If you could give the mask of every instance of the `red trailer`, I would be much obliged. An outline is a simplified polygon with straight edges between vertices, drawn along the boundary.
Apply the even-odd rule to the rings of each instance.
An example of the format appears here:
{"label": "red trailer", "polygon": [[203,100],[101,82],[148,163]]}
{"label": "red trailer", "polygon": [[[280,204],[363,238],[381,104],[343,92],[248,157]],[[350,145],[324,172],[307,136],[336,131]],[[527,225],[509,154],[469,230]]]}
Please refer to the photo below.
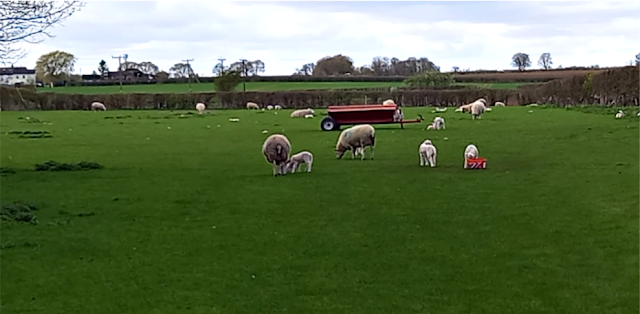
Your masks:
{"label": "red trailer", "polygon": [[402,129],[405,123],[419,123],[424,120],[421,115],[416,120],[402,120],[398,121],[393,118],[398,108],[396,104],[387,105],[377,104],[373,105],[356,105],[334,106],[329,106],[327,112],[327,116],[321,120],[321,129],[324,131],[339,130],[342,125],[369,124],[384,124],[399,123]]}

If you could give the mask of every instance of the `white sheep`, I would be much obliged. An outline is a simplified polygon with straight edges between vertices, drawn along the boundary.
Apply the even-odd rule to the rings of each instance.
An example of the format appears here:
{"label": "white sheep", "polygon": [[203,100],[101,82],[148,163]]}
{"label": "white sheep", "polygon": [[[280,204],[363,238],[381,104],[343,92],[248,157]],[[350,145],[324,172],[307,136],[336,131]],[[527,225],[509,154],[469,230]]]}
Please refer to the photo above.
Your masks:
{"label": "white sheep", "polygon": [[432,140],[427,139],[427,140],[420,144],[419,149],[420,162],[420,166],[430,165],[430,167],[435,167],[436,165],[437,150],[431,141]]}
{"label": "white sheep", "polygon": [[360,124],[346,129],[341,132],[337,142],[335,151],[337,159],[341,159],[347,150],[351,150],[352,154],[352,158],[355,158],[355,151],[358,147],[362,148],[362,156],[361,160],[365,160],[365,150],[367,146],[371,147],[371,152],[370,159],[374,159],[375,135],[375,131],[374,127],[368,124]]}
{"label": "white sheep", "polygon": [[479,152],[476,146],[472,144],[470,144],[465,148],[464,155],[464,169],[468,169],[468,159],[474,159],[478,158],[479,154]]}
{"label": "white sheep", "polygon": [[249,109],[259,109],[259,107],[256,103],[252,102],[248,102],[246,105],[246,108]]}
{"label": "white sheep", "polygon": [[435,117],[433,122],[436,126],[438,130],[441,129],[446,129],[445,122],[444,118],[438,116],[436,117]]}
{"label": "white sheep", "polygon": [[264,142],[262,147],[262,151],[267,161],[273,165],[273,175],[275,176],[282,175],[286,174],[285,169],[287,163],[289,159],[289,155],[291,150],[291,145],[287,137],[281,134],[272,134]]}
{"label": "white sheep", "polygon": [[501,102],[495,102],[494,106],[499,107],[504,107],[505,105],[505,103]]}
{"label": "white sheep", "polygon": [[205,104],[201,103],[197,103],[195,107],[199,114],[203,114],[206,108]]}
{"label": "white sheep", "polygon": [[275,108],[271,105],[267,105],[266,109],[268,110],[272,110]]}
{"label": "white sheep", "polygon": [[274,108],[275,110],[279,110],[283,108],[279,105],[275,105]]}
{"label": "white sheep", "polygon": [[399,107],[401,106],[397,106],[397,108],[394,114],[393,119],[394,122],[399,122],[403,120],[404,120],[404,116],[401,108]]}
{"label": "white sheep", "polygon": [[305,109],[301,109],[295,110],[292,112],[291,111],[290,117],[295,118],[303,117],[307,115],[314,115],[315,111],[313,109],[309,108]]}
{"label": "white sheep", "polygon": [[392,105],[396,103],[391,99],[388,99],[384,101],[383,100],[383,105]]}
{"label": "white sheep", "polygon": [[305,151],[292,155],[286,165],[285,169],[285,173],[291,173],[300,172],[301,164],[304,163],[306,164],[306,172],[311,172],[313,160],[313,154],[308,151]]}
{"label": "white sheep", "polygon": [[107,110],[105,105],[99,102],[93,102],[91,105],[92,112],[93,111],[100,110],[105,111]]}
{"label": "white sheep", "polygon": [[626,115],[625,114],[622,110],[619,110],[615,115],[616,120],[617,119],[622,118]]}
{"label": "white sheep", "polygon": [[480,117],[482,114],[486,109],[485,104],[481,102],[477,101],[472,104],[471,109],[472,119],[480,119]]}

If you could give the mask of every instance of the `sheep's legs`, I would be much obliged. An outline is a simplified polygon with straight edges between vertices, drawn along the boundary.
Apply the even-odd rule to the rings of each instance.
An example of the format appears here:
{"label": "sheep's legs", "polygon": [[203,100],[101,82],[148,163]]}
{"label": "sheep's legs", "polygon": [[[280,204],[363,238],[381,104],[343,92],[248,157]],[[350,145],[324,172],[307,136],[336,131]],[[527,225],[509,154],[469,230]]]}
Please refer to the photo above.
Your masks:
{"label": "sheep's legs", "polygon": [[275,162],[273,164],[272,162],[273,174],[275,176],[277,176],[277,166]]}
{"label": "sheep's legs", "polygon": [[421,152],[420,155],[420,165],[421,167],[425,165],[426,160],[424,159],[426,159],[424,155]]}
{"label": "sheep's legs", "polygon": [[311,162],[310,162],[306,164],[306,170],[307,172],[311,172],[312,164]]}
{"label": "sheep's legs", "polygon": [[429,162],[431,167],[435,167],[436,165],[436,157],[435,155],[431,155],[429,159],[430,159]]}

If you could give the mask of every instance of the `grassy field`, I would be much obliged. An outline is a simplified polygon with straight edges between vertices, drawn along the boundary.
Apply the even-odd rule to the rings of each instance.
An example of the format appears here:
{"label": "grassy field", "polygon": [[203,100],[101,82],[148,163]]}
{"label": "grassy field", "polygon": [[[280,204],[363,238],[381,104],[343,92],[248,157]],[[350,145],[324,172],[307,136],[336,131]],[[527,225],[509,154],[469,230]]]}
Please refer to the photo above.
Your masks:
{"label": "grassy field", "polygon": [[[300,90],[329,89],[373,88],[384,87],[399,87],[405,85],[401,82],[294,82],[248,82],[246,85],[246,91],[277,91]],[[123,85],[123,92],[128,93],[189,93],[189,84],[159,84],[143,85]],[[37,88],[41,92],[49,92],[75,94],[111,94],[120,92],[120,85],[113,85],[111,86],[76,86],[49,88]],[[471,82],[463,85],[480,85],[488,88],[509,89],[514,89],[523,84],[517,83],[480,83],[476,84],[472,83]],[[213,83],[194,83],[192,86],[192,92],[215,92],[215,87]],[[237,88],[238,92],[244,90],[241,83]]]}
{"label": "grassy field", "polygon": [[[423,131],[424,124],[378,126],[375,160],[335,159],[334,150],[338,132],[321,132],[318,119],[290,119],[287,112],[217,111],[201,116],[164,111],[50,112],[0,112],[1,165],[17,171],[2,176],[1,193],[3,205],[16,201],[33,202],[39,225],[1,221],[2,313],[335,313],[638,313],[639,124],[636,116],[618,120],[606,115],[556,109],[496,108],[478,121],[452,110],[440,115],[446,119],[446,131]],[[313,172],[274,177],[260,150],[266,136],[262,131],[286,133],[295,151],[309,150],[315,154]],[[50,160],[65,162],[93,161],[104,165],[104,169],[70,172],[34,172],[34,164]],[[471,141],[489,161],[487,170],[463,170],[463,149]],[[418,145],[429,137],[438,148],[438,167],[419,168]],[[5,132],[41,130],[50,132],[51,138],[25,139]],[[409,119],[419,114],[432,121],[431,108],[408,108],[404,115]]]}

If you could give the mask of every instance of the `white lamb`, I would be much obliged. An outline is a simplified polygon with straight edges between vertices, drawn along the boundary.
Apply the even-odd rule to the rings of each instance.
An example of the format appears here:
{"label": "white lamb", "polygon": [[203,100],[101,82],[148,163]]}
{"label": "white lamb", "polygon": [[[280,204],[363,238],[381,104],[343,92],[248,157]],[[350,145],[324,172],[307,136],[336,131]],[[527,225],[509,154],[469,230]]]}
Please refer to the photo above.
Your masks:
{"label": "white lamb", "polygon": [[622,118],[626,115],[625,114],[622,110],[619,110],[615,115],[616,120],[617,119]]}
{"label": "white lamb", "polygon": [[203,114],[206,108],[206,106],[202,103],[197,103],[195,107],[199,114]]}
{"label": "white lamb", "polygon": [[248,102],[246,105],[246,108],[249,109],[259,109],[259,107],[256,103],[252,102]]}
{"label": "white lamb", "polygon": [[375,131],[374,127],[368,124],[360,124],[346,129],[341,132],[337,142],[335,151],[337,159],[341,159],[347,150],[351,150],[352,154],[352,159],[355,158],[355,152],[357,148],[362,148],[362,155],[361,160],[365,160],[365,153],[366,147],[370,147],[371,152],[370,159],[374,159],[375,135]]}
{"label": "white lamb", "polygon": [[404,116],[401,108],[399,105],[395,112],[393,117],[393,121],[395,122],[399,122],[403,120],[404,120]]}
{"label": "white lamb", "polygon": [[105,111],[107,110],[105,105],[99,102],[93,102],[91,105],[92,112],[93,111],[100,110]]}
{"label": "white lamb", "polygon": [[431,167],[436,167],[437,148],[432,144],[431,140],[427,139],[419,146],[420,166],[425,166],[429,165]]}
{"label": "white lamb", "polygon": [[478,158],[479,154],[479,152],[476,146],[472,144],[470,144],[465,148],[464,155],[464,169],[468,169],[468,164],[467,160],[470,159],[474,159]]}
{"label": "white lamb", "polygon": [[480,117],[482,114],[486,109],[485,104],[479,101],[477,101],[472,104],[471,109],[472,119],[480,119]]}
{"label": "white lamb", "polygon": [[494,106],[498,107],[501,106],[499,107],[503,107],[506,105],[502,102],[495,102]]}
{"label": "white lamb", "polygon": [[289,159],[289,155],[291,150],[291,145],[287,137],[281,134],[273,134],[268,137],[263,144],[262,151],[267,161],[273,165],[273,176],[283,175],[287,173],[285,168]]}
{"label": "white lamb", "polygon": [[388,99],[384,101],[383,100],[383,105],[392,105],[396,103],[391,99]]}
{"label": "white lamb", "polygon": [[425,128],[428,130],[437,130],[446,129],[445,122],[444,118],[440,117],[435,117],[433,122]]}
{"label": "white lamb", "polygon": [[305,117],[307,115],[314,115],[314,110],[310,108],[306,108],[308,109],[304,109],[294,110],[290,115],[290,117],[295,118]]}
{"label": "white lamb", "polygon": [[283,108],[279,105],[275,105],[274,108],[275,110],[279,110]]}
{"label": "white lamb", "polygon": [[300,172],[301,164],[304,163],[306,164],[306,172],[311,172],[313,160],[313,154],[308,151],[305,151],[292,155],[285,168],[285,173],[291,173]]}
{"label": "white lamb", "polygon": [[272,110],[275,108],[271,105],[268,105],[267,108],[267,110]]}

